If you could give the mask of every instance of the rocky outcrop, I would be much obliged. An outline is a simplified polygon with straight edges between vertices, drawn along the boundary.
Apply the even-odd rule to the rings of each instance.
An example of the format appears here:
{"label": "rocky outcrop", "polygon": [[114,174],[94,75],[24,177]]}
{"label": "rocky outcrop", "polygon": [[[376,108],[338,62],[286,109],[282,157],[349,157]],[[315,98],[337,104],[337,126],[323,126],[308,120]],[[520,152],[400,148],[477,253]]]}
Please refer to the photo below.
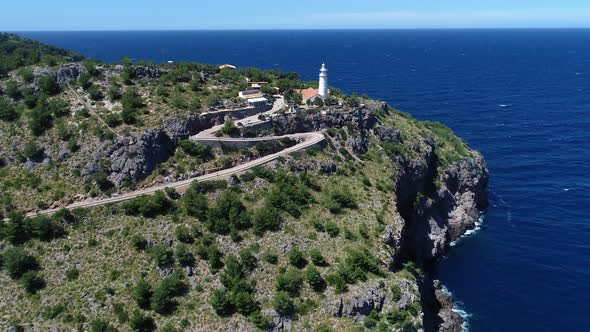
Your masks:
{"label": "rocky outcrop", "polygon": [[341,128],[350,126],[354,131],[362,131],[370,129],[377,124],[377,119],[371,110],[363,108],[358,108],[351,111],[343,112],[328,112],[324,114],[318,112],[314,113],[310,113],[303,115],[292,116],[284,114],[276,117],[272,119],[272,126],[276,135],[281,135],[305,132],[317,131],[328,128]]}
{"label": "rocky outcrop", "polygon": [[150,67],[144,66],[135,66],[133,69],[136,77],[140,78],[144,78],[153,79],[161,77],[165,72],[157,68]]}
{"label": "rocky outcrop", "polygon": [[263,312],[265,316],[269,317],[270,321],[270,325],[266,330],[272,332],[291,331],[292,329],[292,319],[289,317],[280,315],[276,310],[272,309],[268,309]]}
{"label": "rocky outcrop", "polygon": [[352,291],[344,294],[336,303],[332,310],[332,314],[337,317],[349,317],[353,319],[353,321],[363,321],[365,317],[369,315],[374,310],[380,312],[383,307],[386,293],[384,289],[384,285],[377,282],[362,284]]}
{"label": "rocky outcrop", "polygon": [[110,155],[110,171],[109,180],[119,187],[127,180],[137,182],[149,176],[158,164],[168,159],[174,153],[175,145],[173,141],[162,130],[152,129],[144,132],[136,142],[126,145],[124,143],[117,146]]}
{"label": "rocky outcrop", "polygon": [[146,178],[156,169],[157,165],[167,160],[174,153],[176,145],[179,141],[187,138],[218,123],[223,122],[223,114],[210,114],[208,115],[191,115],[187,117],[174,116],[164,121],[162,126],[158,128],[147,129],[131,138],[123,138],[113,144],[109,142],[97,147],[92,159],[86,166],[82,175],[89,179],[99,171],[102,166],[107,168],[103,170],[108,174],[108,178],[116,187],[120,187],[127,181],[137,182]]}
{"label": "rocky outcrop", "polygon": [[83,73],[86,73],[86,69],[79,63],[70,63],[59,66],[61,67],[54,69],[41,67],[37,67],[33,69],[33,80],[29,86],[33,93],[39,92],[39,81],[41,77],[48,76],[54,78],[59,85],[65,85],[72,81],[78,80]]}

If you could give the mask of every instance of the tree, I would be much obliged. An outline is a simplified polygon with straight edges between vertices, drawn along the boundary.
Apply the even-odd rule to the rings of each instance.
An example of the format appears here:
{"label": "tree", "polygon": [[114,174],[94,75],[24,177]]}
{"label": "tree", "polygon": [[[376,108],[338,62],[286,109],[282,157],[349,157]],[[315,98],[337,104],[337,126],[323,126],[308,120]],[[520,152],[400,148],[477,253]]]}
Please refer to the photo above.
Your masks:
{"label": "tree", "polygon": [[311,266],[308,266],[304,273],[304,276],[306,280],[310,286],[314,291],[319,292],[323,291],[325,288],[326,284],[320,273],[317,268],[313,265],[309,265]]}
{"label": "tree", "polygon": [[93,84],[88,88],[87,92],[88,92],[91,99],[95,101],[103,100],[104,96],[102,92],[98,86],[94,84]]}
{"label": "tree", "polygon": [[24,288],[27,293],[33,294],[42,289],[46,286],[45,280],[35,271],[27,271],[21,276],[19,280],[19,284]]}
{"label": "tree", "polygon": [[14,99],[19,99],[23,96],[20,90],[17,82],[13,80],[8,80],[6,84],[6,86],[5,91],[8,96]]}
{"label": "tree", "polygon": [[162,244],[156,244],[149,249],[149,253],[158,266],[164,266],[171,265],[174,261],[174,257],[172,251],[166,246]]}
{"label": "tree", "polygon": [[326,260],[325,259],[321,253],[320,250],[316,249],[312,249],[309,251],[309,255],[311,260],[314,265],[319,266],[326,266],[327,264]]}
{"label": "tree", "polygon": [[139,251],[145,250],[147,246],[147,241],[143,236],[136,234],[132,236],[131,241],[134,248]]}
{"label": "tree", "polygon": [[296,295],[298,294],[303,284],[303,279],[299,270],[293,268],[289,268],[286,272],[278,274],[276,278],[275,284],[278,291],[284,291],[290,293],[288,294]]}
{"label": "tree", "polygon": [[155,330],[156,326],[154,321],[152,317],[143,315],[140,310],[136,310],[130,320],[130,327],[132,331],[139,332],[151,332]]}
{"label": "tree", "polygon": [[136,113],[144,106],[143,101],[135,89],[128,88],[123,94],[122,97],[122,101],[123,109],[121,114],[123,121],[127,124],[131,124],[135,122]]}
{"label": "tree", "polygon": [[233,311],[233,307],[227,293],[226,289],[215,289],[213,292],[211,297],[209,301],[210,304],[218,315],[223,316],[230,316]]}
{"label": "tree", "polygon": [[45,153],[43,148],[38,145],[35,141],[30,141],[24,146],[23,150],[23,154],[27,159],[38,162],[42,160],[44,156]]}
{"label": "tree", "polygon": [[302,252],[296,248],[294,248],[288,252],[288,256],[290,264],[298,268],[302,268],[306,266],[307,265],[307,261],[303,252]]}
{"label": "tree", "polygon": [[274,231],[279,229],[281,222],[281,218],[280,211],[272,206],[266,206],[260,208],[254,212],[253,216],[253,220],[254,230],[257,235],[262,235],[265,231],[270,230]]}
{"label": "tree", "polygon": [[238,313],[247,316],[249,315],[258,309],[257,301],[254,294],[250,292],[242,291],[237,291],[233,296],[233,302],[236,309]]}
{"label": "tree", "polygon": [[92,85],[92,79],[90,74],[88,73],[82,73],[79,78],[78,81],[79,85],[85,90],[88,90]]}
{"label": "tree", "polygon": [[198,218],[203,221],[207,220],[206,219],[208,208],[208,199],[204,194],[199,192],[195,189],[195,185],[193,185],[187,191],[183,197],[183,206],[187,214]]}
{"label": "tree", "polygon": [[44,133],[47,129],[51,128],[53,119],[51,112],[46,105],[39,105],[32,109],[29,115],[29,126],[31,130],[34,135],[38,136]]}
{"label": "tree", "polygon": [[273,306],[277,312],[281,314],[282,315],[288,315],[292,313],[294,311],[295,307],[293,301],[288,293],[283,291],[278,291],[280,292],[277,292],[272,301]]}
{"label": "tree", "polygon": [[117,330],[106,321],[101,319],[96,319],[89,322],[89,332],[117,332]]}
{"label": "tree", "polygon": [[0,97],[0,120],[10,122],[15,120],[18,119],[19,115],[15,106],[13,102],[6,98],[2,97]]}
{"label": "tree", "polygon": [[250,226],[250,218],[245,207],[242,203],[239,195],[233,191],[227,190],[216,201],[214,207],[210,208],[208,211],[207,225],[211,231],[222,234],[227,234],[232,228],[239,229],[244,229]]}
{"label": "tree", "polygon": [[39,265],[35,257],[29,254],[23,249],[19,247],[8,248],[2,255],[3,266],[6,271],[10,277],[14,279],[18,279],[22,276],[29,271],[35,271],[39,269]]}
{"label": "tree", "polygon": [[65,100],[61,98],[53,98],[47,102],[47,105],[48,111],[56,117],[62,117],[70,114],[70,104]]}
{"label": "tree", "polygon": [[191,266],[195,263],[195,258],[186,245],[181,243],[182,244],[180,244],[176,246],[175,255],[178,262],[183,266]]}
{"label": "tree", "polygon": [[150,301],[152,294],[151,286],[142,276],[134,288],[132,294],[133,299],[134,299],[140,308],[144,309],[148,309],[150,306]]}
{"label": "tree", "polygon": [[60,89],[58,84],[53,76],[48,75],[44,75],[39,78],[39,88],[45,93],[49,95],[54,95],[58,93],[59,93]]}

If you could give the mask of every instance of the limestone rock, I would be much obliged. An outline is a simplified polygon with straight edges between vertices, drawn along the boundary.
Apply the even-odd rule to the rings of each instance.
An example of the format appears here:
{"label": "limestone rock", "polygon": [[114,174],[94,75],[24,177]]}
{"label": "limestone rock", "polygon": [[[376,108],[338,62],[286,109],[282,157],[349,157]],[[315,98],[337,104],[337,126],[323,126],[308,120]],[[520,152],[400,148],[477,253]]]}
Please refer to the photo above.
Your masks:
{"label": "limestone rock", "polygon": [[332,314],[337,317],[350,317],[356,322],[361,321],[374,310],[379,311],[383,308],[386,293],[383,285],[381,285],[377,282],[372,282],[370,283],[362,284],[346,293],[340,297],[333,307]]}
{"label": "limestone rock", "polygon": [[263,314],[269,317],[271,321],[270,326],[267,331],[277,332],[284,331],[292,331],[292,319],[289,317],[280,315],[276,310],[272,309],[268,309],[264,311],[263,310]]}

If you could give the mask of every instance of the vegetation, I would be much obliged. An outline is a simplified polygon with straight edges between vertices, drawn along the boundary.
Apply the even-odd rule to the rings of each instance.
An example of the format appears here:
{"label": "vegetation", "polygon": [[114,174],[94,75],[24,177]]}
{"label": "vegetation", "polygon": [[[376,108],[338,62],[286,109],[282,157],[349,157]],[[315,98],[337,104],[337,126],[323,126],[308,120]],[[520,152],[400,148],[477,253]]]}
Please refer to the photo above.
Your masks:
{"label": "vegetation", "polygon": [[62,63],[68,61],[78,61],[82,59],[82,56],[76,54],[66,50],[53,47],[28,39],[19,36],[14,34],[4,33],[0,33],[0,77],[5,76],[12,70],[26,66],[40,64],[41,63],[52,66],[58,63]]}

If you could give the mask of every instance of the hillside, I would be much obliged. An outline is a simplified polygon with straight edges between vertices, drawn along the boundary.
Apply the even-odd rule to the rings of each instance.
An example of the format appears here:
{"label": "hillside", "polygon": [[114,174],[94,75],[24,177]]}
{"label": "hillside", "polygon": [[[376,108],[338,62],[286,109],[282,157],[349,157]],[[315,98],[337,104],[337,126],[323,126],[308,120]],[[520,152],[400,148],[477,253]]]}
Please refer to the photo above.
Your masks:
{"label": "hillside", "polygon": [[[452,301],[432,276],[435,261],[475,222],[487,204],[486,190],[488,174],[483,158],[440,123],[420,122],[384,103],[330,89],[333,96],[322,105],[300,106],[293,113],[282,103],[297,105],[301,99],[293,90],[315,86],[301,80],[297,74],[247,68],[234,70],[193,63],[154,65],[122,59],[119,65],[83,59],[63,50],[44,47],[48,55],[61,57],[50,64],[26,53],[7,53],[0,59],[24,58],[9,67],[0,82],[0,180],[1,224],[0,327],[29,330],[152,331],[238,331],[267,330],[356,331],[361,330],[460,331],[462,320],[452,309]],[[260,91],[275,106],[247,108],[237,94],[248,89],[249,82],[268,82]],[[212,181],[196,181],[199,176],[213,176],[276,154],[273,160]],[[98,202],[119,196],[123,202],[86,209],[64,209],[75,202]],[[303,149],[300,133],[319,133],[324,139]],[[32,41],[1,34],[0,39],[25,50]],[[155,188],[169,188],[132,199],[132,194]],[[45,215],[49,208],[59,212]]]}

